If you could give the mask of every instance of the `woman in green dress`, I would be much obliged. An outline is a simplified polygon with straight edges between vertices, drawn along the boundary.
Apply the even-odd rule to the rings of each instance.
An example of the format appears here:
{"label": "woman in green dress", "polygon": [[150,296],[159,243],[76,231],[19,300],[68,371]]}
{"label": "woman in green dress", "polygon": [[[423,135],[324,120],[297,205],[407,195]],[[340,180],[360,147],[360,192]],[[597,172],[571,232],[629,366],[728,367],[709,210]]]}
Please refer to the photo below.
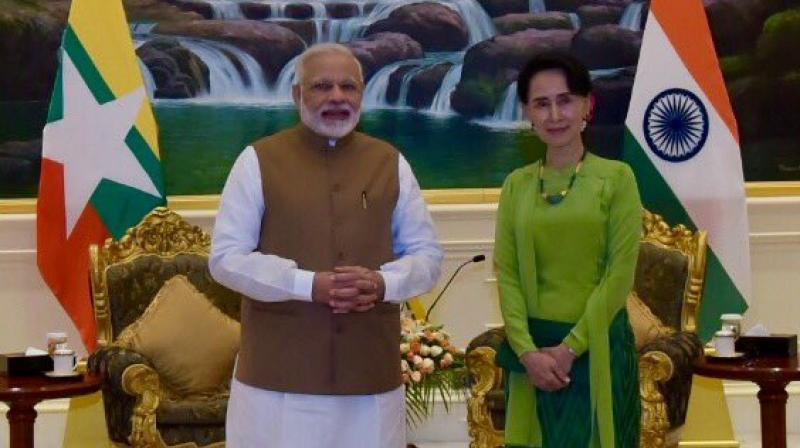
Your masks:
{"label": "woman in green dress", "polygon": [[602,158],[587,152],[581,135],[591,111],[591,77],[583,65],[568,54],[552,53],[534,57],[518,76],[518,92],[526,117],[547,149],[543,160],[513,171],[504,182],[497,214],[495,258],[501,306],[507,338],[497,360],[507,371],[506,446],[549,448],[633,448],[639,446],[641,406],[639,397],[637,357],[625,304],[632,287],[641,234],[641,205],[634,176],[627,164]]}

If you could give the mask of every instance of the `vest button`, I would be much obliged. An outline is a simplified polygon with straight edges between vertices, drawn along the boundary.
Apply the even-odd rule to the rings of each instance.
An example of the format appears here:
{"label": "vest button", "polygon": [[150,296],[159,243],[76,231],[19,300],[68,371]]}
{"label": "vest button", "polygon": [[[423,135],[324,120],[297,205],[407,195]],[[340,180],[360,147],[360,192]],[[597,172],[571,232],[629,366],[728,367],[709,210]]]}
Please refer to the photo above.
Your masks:
{"label": "vest button", "polygon": [[334,328],[334,332],[337,334],[341,334],[343,330],[342,331],[342,326],[340,324],[336,324]]}
{"label": "vest button", "polygon": [[344,253],[343,251],[339,251],[338,254],[338,258],[339,260],[343,260],[344,258]]}
{"label": "vest button", "polygon": [[341,189],[341,188],[340,184],[337,183],[332,186],[332,191],[338,193]]}

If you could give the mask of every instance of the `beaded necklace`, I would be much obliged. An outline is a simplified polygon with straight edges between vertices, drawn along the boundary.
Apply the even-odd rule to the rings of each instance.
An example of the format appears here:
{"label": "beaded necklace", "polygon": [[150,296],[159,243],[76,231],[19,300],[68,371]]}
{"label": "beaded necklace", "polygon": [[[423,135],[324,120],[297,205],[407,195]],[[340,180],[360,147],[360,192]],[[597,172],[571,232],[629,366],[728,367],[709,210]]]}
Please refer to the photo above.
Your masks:
{"label": "beaded necklace", "polygon": [[543,177],[544,167],[546,163],[546,159],[543,160],[539,167],[538,176],[539,186],[539,190],[542,197],[548,204],[553,205],[561,203],[565,198],[574,185],[577,175],[581,169],[586,153],[585,149],[575,169],[575,170],[571,176],[569,183],[566,189],[554,194],[547,194],[544,187],[544,181]]}

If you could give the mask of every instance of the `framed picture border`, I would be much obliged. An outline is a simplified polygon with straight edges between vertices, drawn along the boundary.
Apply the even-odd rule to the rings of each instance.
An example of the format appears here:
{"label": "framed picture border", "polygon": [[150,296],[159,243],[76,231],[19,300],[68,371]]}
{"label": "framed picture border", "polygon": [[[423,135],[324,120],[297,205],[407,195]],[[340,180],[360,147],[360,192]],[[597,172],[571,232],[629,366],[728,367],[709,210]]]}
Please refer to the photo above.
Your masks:
{"label": "framed picture border", "polygon": [[[500,194],[500,188],[470,188],[468,189],[441,189],[423,190],[423,194],[428,204],[488,204],[497,202]],[[773,197],[800,196],[800,181],[778,181],[774,182],[746,182],[746,193],[748,198],[761,197]],[[216,210],[219,205],[220,195],[182,195],[168,197],[168,206],[174,210]],[[0,214],[31,214],[36,212],[36,198],[26,198],[24,199],[6,199],[0,200]]]}

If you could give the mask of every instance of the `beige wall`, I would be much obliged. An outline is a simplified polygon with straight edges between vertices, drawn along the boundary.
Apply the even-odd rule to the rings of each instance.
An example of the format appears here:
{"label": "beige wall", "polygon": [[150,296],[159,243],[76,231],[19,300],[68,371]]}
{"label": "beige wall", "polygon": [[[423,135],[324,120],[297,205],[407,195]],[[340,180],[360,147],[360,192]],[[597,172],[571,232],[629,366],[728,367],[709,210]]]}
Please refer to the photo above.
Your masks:
{"label": "beige wall", "polygon": [[[446,255],[441,284],[462,261],[481,253],[487,256],[486,262],[467,266],[453,283],[432,315],[432,320],[445,323],[459,345],[465,345],[471,337],[482,331],[485,325],[500,322],[493,274],[491,269],[495,204],[476,204],[472,205],[432,205],[431,208]],[[753,295],[745,326],[761,321],[775,332],[800,332],[800,297],[796,296],[800,286],[800,197],[754,198],[748,200],[751,229],[750,237],[753,273]],[[23,349],[29,345],[42,345],[45,332],[66,329],[73,341],[78,342],[77,332],[39,276],[35,255],[35,216],[27,214],[0,215],[0,352]],[[213,225],[213,211],[183,211],[188,219],[206,229]]]}
{"label": "beige wall", "polygon": [[[460,262],[480,253],[487,255],[487,261],[466,267],[442,299],[431,320],[444,323],[459,346],[465,346],[471,337],[483,331],[486,325],[500,322],[491,263],[495,206],[491,204],[470,205],[431,205],[432,211],[446,255],[442,284]],[[747,201],[751,230],[750,237],[753,274],[753,296],[745,321],[746,328],[757,321],[763,323],[775,332],[796,333],[800,332],[800,224],[800,197],[752,198]],[[30,345],[42,346],[45,332],[65,329],[76,343],[79,339],[75,329],[42,281],[36,268],[35,251],[35,215],[0,215],[0,352],[21,350]],[[749,422],[757,421],[754,388],[732,383],[726,386],[726,393],[732,400],[732,412],[737,429],[749,430]],[[191,221],[208,230],[212,227],[214,211],[183,211]],[[800,432],[800,421],[794,419],[787,422],[791,431]],[[793,386],[790,407],[796,407],[796,395],[800,389]]]}

